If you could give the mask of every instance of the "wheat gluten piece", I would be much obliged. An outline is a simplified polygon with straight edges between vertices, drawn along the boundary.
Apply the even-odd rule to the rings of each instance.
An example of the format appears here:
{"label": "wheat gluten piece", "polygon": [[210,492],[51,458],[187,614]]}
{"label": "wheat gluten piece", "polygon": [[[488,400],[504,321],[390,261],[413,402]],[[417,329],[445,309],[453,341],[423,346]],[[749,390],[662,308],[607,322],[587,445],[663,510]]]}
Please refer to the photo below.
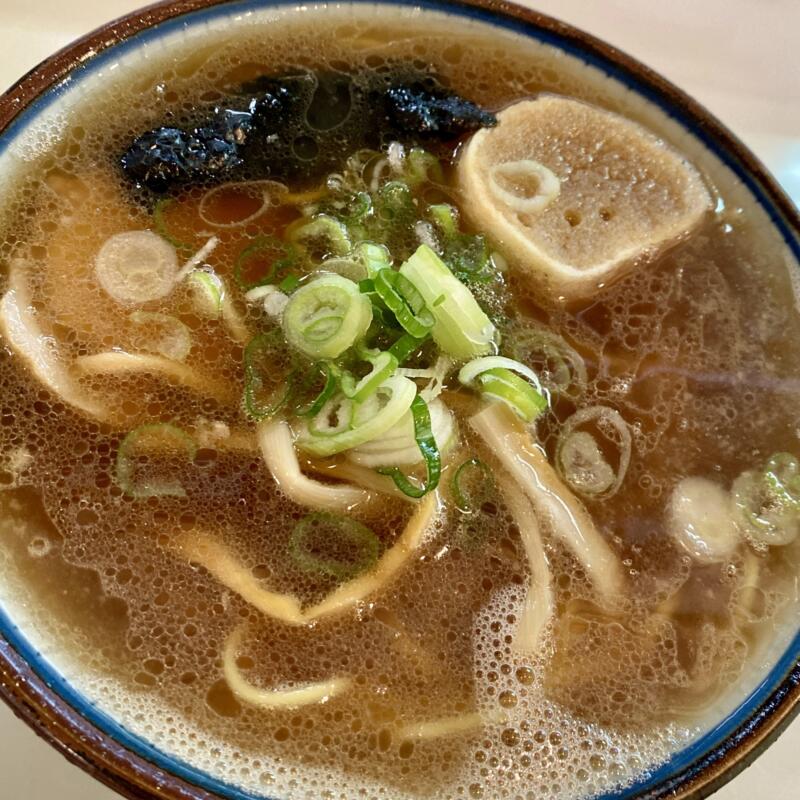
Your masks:
{"label": "wheat gluten piece", "polygon": [[479,130],[466,145],[457,168],[466,214],[498,243],[517,268],[527,271],[545,297],[562,302],[585,297],[614,281],[647,258],[682,238],[696,226],[710,206],[710,196],[699,173],[677,152],[635,122],[586,103],[554,95],[544,95],[510,105],[498,115],[498,126]]}

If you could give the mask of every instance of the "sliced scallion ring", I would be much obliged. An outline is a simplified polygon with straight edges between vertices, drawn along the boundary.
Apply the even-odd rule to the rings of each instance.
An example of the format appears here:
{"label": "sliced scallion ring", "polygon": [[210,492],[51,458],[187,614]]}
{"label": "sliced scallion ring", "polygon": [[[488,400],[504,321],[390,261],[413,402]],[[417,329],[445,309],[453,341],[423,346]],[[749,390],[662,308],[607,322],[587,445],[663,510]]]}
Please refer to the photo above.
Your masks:
{"label": "sliced scallion ring", "polygon": [[763,469],[743,472],[733,483],[732,496],[739,526],[751,542],[758,546],[784,546],[794,541],[800,533],[800,467],[796,458],[788,453],[778,453],[770,458]]}
{"label": "sliced scallion ring", "polygon": [[370,372],[358,381],[348,372],[344,370],[339,370],[339,382],[343,393],[357,403],[365,401],[383,383],[396,371],[398,364],[396,357],[389,352],[380,352],[375,355],[363,354],[366,360],[373,364]]}
{"label": "sliced scallion ring", "polygon": [[354,249],[354,255],[366,268],[368,277],[373,277],[379,270],[391,267],[392,263],[392,258],[388,249],[383,245],[370,242],[362,242]]}
{"label": "sliced scallion ring", "polygon": [[[597,405],[580,409],[567,419],[562,426],[556,448],[555,460],[557,469],[570,487],[577,492],[592,499],[605,499],[614,495],[620,488],[627,472],[632,450],[632,436],[628,424],[619,412],[610,407]],[[619,459],[616,470],[608,463],[594,435],[580,428],[588,424],[593,425],[602,437],[612,443],[619,453]]]}
{"label": "sliced scallion ring", "polygon": [[179,275],[179,267],[175,247],[154,232],[147,230],[133,230],[112,235],[104,242],[95,259],[95,276],[102,287],[110,297],[120,304],[136,305],[164,298],[173,290]]}
{"label": "sliced scallion ring", "polygon": [[[305,517],[295,526],[289,541],[289,551],[297,567],[306,573],[325,575],[340,581],[347,580],[367,570],[377,562],[381,549],[380,540],[370,528],[350,518],[327,513],[314,513]],[[327,556],[321,555],[319,551],[330,552]]]}
{"label": "sliced scallion ring", "polygon": [[[409,379],[394,374],[358,405],[341,395],[334,396],[298,437],[297,444],[303,450],[321,458],[350,449],[380,436],[395,425],[410,407],[416,392],[416,385]],[[341,422],[343,415],[338,409],[348,408],[348,403],[352,414],[345,427]],[[326,428],[330,429],[330,420],[335,411],[338,429],[332,433],[327,433]],[[338,408],[334,408],[334,403],[338,404]]]}
{"label": "sliced scallion ring", "polygon": [[134,311],[128,317],[133,324],[143,330],[142,345],[147,350],[175,361],[184,361],[190,352],[192,345],[191,335],[188,327],[176,317],[157,312]]}
{"label": "sliced scallion ring", "polygon": [[325,252],[335,255],[342,256],[350,252],[351,244],[347,228],[342,222],[327,214],[318,214],[309,219],[302,219],[288,227],[286,236],[290,242],[307,246],[322,243],[321,249]]}
{"label": "sliced scallion ring", "polygon": [[451,486],[456,507],[464,514],[471,514],[478,510],[481,504],[489,494],[494,484],[494,478],[487,464],[475,457],[471,457],[458,466],[453,475]]}
{"label": "sliced scallion ring", "polygon": [[497,333],[495,327],[481,308],[468,288],[456,278],[437,254],[426,245],[421,245],[411,257],[400,267],[400,274],[411,281],[434,316],[435,322],[431,335],[442,350],[455,358],[464,360],[487,354],[494,349]]}
{"label": "sliced scallion ring", "polygon": [[202,317],[210,319],[218,319],[221,313],[224,294],[224,283],[214,272],[203,270],[194,270],[186,277],[186,285],[192,295],[194,310]]}
{"label": "sliced scallion ring", "polygon": [[561,336],[538,325],[518,324],[513,326],[507,338],[509,355],[520,362],[535,368],[544,386],[552,393],[577,399],[585,389],[588,381],[586,365],[580,354]]}
{"label": "sliced scallion ring", "polygon": [[257,237],[238,254],[234,263],[234,277],[241,290],[245,292],[259,286],[278,283],[290,275],[292,270],[297,266],[298,258],[297,249],[291,244],[286,244],[275,237],[266,235]]}
{"label": "sliced scallion ring", "polygon": [[[336,391],[337,383],[336,373],[329,362],[322,362],[319,366],[322,372],[324,379],[324,384],[321,389],[311,400],[297,408],[296,412],[298,416],[305,416],[312,417],[317,415],[331,398]],[[304,386],[299,387],[296,393],[302,393],[303,389],[307,388],[307,381]]]}
{"label": "sliced scallion ring", "polygon": [[528,383],[513,372],[505,368],[495,368],[482,372],[477,379],[483,398],[503,402],[508,406],[522,419],[526,422],[531,422],[543,411],[547,408],[547,399]]}
{"label": "sliced scallion ring", "polygon": [[193,461],[198,448],[192,437],[175,425],[163,423],[143,425],[131,431],[120,443],[117,454],[115,468],[115,478],[117,483],[128,496],[139,498],[171,496],[182,497],[187,494],[179,479],[137,476],[140,467],[145,465],[139,463],[142,458],[147,459],[148,451],[173,457],[179,454],[185,455],[188,461]]}
{"label": "sliced scallion ring", "polygon": [[433,315],[426,305],[422,296],[411,281],[401,274],[391,269],[382,269],[374,276],[374,289],[395,316],[405,331],[416,338],[422,338],[432,330],[435,320]]}
{"label": "sliced scallion ring", "polygon": [[174,205],[174,198],[161,198],[156,203],[153,210],[153,224],[158,234],[178,250],[192,251],[193,245],[188,244],[173,235],[169,229],[165,217],[165,213],[170,206]]}
{"label": "sliced scallion ring", "polygon": [[289,371],[281,372],[275,365],[286,361],[286,347],[279,332],[273,331],[255,336],[245,347],[243,360],[245,376],[244,409],[252,419],[259,421],[272,417],[286,404],[291,392],[291,382],[288,375]]}
{"label": "sliced scallion ring", "polygon": [[[320,442],[320,438],[328,438],[343,437],[351,431],[353,424],[354,402],[342,393],[334,393],[322,406],[315,416],[310,419],[307,426],[307,430],[315,444],[315,449],[324,449]],[[335,448],[331,453],[340,451]],[[349,448],[345,447],[340,448],[344,450]]]}
{"label": "sliced scallion ring", "polygon": [[471,386],[477,377],[482,373],[491,369],[504,368],[523,376],[532,384],[539,394],[545,396],[538,377],[534,371],[520,362],[501,356],[489,356],[472,360],[461,368],[458,375],[459,381],[466,386]]}
{"label": "sliced scallion ring", "polygon": [[445,179],[439,159],[431,153],[421,148],[415,147],[410,149],[404,160],[403,167],[404,176],[408,184],[413,187],[426,183],[443,184]]}
{"label": "sliced scallion ring", "polygon": [[420,396],[416,395],[413,400],[410,407],[413,419],[415,440],[426,465],[426,480],[420,487],[414,483],[397,467],[384,467],[376,470],[381,474],[391,477],[398,489],[408,496],[414,498],[420,498],[432,491],[438,486],[441,474],[441,456],[432,430],[431,419],[427,404]]}
{"label": "sliced scallion ring", "polygon": [[337,357],[363,337],[372,319],[372,306],[368,298],[361,293],[357,284],[336,274],[326,274],[302,286],[291,297],[283,312],[283,327],[286,338],[293,347],[314,359],[332,359]]}

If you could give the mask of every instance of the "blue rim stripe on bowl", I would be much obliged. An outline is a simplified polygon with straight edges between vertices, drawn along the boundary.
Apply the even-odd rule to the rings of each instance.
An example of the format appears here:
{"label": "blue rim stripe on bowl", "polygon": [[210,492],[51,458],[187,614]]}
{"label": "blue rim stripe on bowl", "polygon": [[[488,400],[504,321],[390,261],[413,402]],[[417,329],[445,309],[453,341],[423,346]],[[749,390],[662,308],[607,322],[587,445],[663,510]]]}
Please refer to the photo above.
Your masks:
{"label": "blue rim stripe on bowl", "polygon": [[[725,146],[690,113],[676,105],[667,95],[631,70],[583,47],[564,34],[485,8],[479,8],[445,0],[346,0],[343,5],[389,5],[423,9],[459,15],[491,24],[553,46],[602,71],[649,101],[688,130],[724,163],[748,189],[776,227],[796,260],[800,263],[800,244],[780,210],[740,157]],[[722,749],[731,749],[768,715],[769,703],[781,700],[773,694],[790,677],[790,685],[800,685],[800,635],[799,631],[770,672],[740,705],[721,722],[661,765],[625,787],[597,796],[593,800],[629,800],[663,796],[674,786],[685,781],[688,772],[700,773]],[[90,723],[131,751],[162,769],[202,789],[233,800],[268,800],[262,795],[256,795],[214,778],[157,748],[110,717],[65,680],[58,672],[31,644],[13,622],[4,609],[0,607],[0,632],[43,682]],[[91,58],[75,69],[69,78],[45,92],[16,117],[0,136],[0,154],[4,151],[17,132],[78,80],[141,44],[205,20],[222,18],[253,10],[295,8],[295,4],[279,0],[235,0],[226,4],[188,12],[137,33]]]}

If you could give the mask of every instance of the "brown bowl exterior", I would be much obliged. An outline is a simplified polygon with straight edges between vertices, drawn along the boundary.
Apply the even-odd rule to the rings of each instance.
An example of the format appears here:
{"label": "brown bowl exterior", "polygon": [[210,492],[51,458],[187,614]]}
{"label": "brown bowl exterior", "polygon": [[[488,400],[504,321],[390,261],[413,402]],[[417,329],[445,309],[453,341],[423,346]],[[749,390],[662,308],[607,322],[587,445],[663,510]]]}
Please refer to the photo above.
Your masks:
{"label": "brown bowl exterior", "polygon": [[[132,800],[213,800],[217,797],[144,759],[105,734],[69,705],[54,689],[46,685],[6,639],[0,635],[0,696],[23,721],[73,763],[120,794]],[[705,108],[655,72],[619,50],[582,31],[538,12],[501,0],[445,0],[451,7],[480,9],[552,32],[578,50],[613,63],[651,88],[698,125],[706,135],[736,157],[774,205],[789,228],[800,238],[800,215],[781,187],[745,145]],[[736,776],[766,749],[800,712],[800,665],[798,661],[767,700],[720,745],[662,785],[641,794],[638,800],[702,800]],[[147,7],[104,25],[61,50],[30,71],[0,97],[0,134],[36,99],[93,56],[143,30],[191,12],[224,4],[225,0],[167,0]]]}

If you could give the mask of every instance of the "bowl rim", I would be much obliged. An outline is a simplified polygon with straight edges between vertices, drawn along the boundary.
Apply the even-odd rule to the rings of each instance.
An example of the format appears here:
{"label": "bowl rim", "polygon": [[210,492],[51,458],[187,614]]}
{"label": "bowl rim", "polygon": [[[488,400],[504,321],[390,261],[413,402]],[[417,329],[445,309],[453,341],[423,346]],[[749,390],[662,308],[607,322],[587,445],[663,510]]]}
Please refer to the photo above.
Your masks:
{"label": "bowl rim", "polygon": [[[203,772],[188,766],[181,776],[156,763],[147,754],[163,755],[165,763],[180,767],[181,762],[115,724],[119,730],[110,732],[96,722],[104,714],[95,710],[94,721],[85,714],[90,704],[47,664],[0,607],[0,696],[20,719],[77,766],[122,795],[133,800],[214,800],[220,796],[202,785],[224,787],[232,799],[255,797],[217,780],[202,781]],[[650,68],[603,40],[547,15],[505,0],[343,0],[342,5],[387,5],[430,10],[476,18],[551,44],[599,67],[657,105],[699,139],[735,171],[768,215],[800,262],[800,214],[778,182],[742,142],[705,107]],[[732,720],[732,726],[712,747],[698,748],[692,757],[656,786],[637,788],[638,781],[618,794],[606,794],[595,800],[664,800],[668,797],[701,800],[729,781],[764,751],[800,712],[800,632],[760,686],[772,682],[773,689],[744,713],[757,690],[743,700],[724,721],[678,753],[682,756]],[[290,0],[163,0],[106,23],[64,47],[27,72],[0,97],[0,139],[36,104],[77,70],[123,42],[160,25],[194,13],[243,5],[262,8],[294,6]],[[119,731],[147,746],[134,749],[119,741]]]}

